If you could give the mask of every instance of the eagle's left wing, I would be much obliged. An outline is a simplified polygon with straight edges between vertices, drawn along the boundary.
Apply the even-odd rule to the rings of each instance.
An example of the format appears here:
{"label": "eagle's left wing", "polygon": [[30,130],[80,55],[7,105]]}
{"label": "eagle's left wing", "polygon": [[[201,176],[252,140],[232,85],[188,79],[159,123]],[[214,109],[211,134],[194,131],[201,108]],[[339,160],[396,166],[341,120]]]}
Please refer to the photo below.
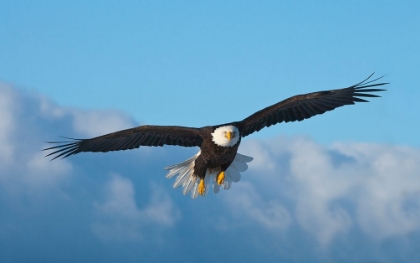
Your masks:
{"label": "eagle's left wing", "polygon": [[175,145],[187,147],[200,146],[202,142],[201,130],[197,128],[184,127],[180,126],[160,126],[142,125],[134,128],[123,130],[89,139],[70,139],[73,141],[61,142],[50,142],[58,144],[58,145],[42,149],[53,151],[46,156],[54,155],[53,160],[60,157],[64,158],[82,152],[103,152],[125,150],[133,149],[142,146],[152,146]]}
{"label": "eagle's left wing", "polygon": [[381,97],[374,94],[370,94],[370,92],[386,91],[383,89],[371,88],[373,87],[385,85],[389,83],[372,83],[374,82],[382,78],[382,77],[368,81],[373,75],[372,73],[368,78],[357,84],[351,86],[347,88],[315,92],[291,97],[278,103],[263,109],[257,112],[237,123],[241,131],[241,136],[244,137],[262,129],[281,122],[300,121],[311,117],[334,109],[341,106],[355,104],[355,102],[369,102],[358,97]]}

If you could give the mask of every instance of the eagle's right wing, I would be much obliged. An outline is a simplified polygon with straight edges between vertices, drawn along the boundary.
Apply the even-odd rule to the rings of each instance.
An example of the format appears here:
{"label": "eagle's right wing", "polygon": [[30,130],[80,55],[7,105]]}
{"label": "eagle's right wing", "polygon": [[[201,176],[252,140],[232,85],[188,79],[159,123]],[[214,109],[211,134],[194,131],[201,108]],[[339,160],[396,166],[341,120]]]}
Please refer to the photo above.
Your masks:
{"label": "eagle's right wing", "polygon": [[142,146],[152,146],[175,145],[187,147],[200,146],[203,139],[202,139],[200,130],[201,129],[177,126],[158,126],[143,125],[134,128],[123,130],[89,139],[76,139],[68,138],[72,141],[58,142],[50,142],[58,145],[42,149],[54,151],[46,155],[49,156],[54,155],[53,160],[60,157],[64,158],[82,152],[103,152],[125,150],[133,149]]}

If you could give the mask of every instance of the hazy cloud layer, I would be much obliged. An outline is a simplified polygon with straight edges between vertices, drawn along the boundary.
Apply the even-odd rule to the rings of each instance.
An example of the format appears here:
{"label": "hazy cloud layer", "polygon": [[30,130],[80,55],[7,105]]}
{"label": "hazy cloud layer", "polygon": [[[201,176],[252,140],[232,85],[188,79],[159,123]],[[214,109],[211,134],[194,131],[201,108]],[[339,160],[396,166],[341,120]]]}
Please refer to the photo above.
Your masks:
{"label": "hazy cloud layer", "polygon": [[146,227],[172,227],[179,218],[179,211],[175,209],[171,200],[163,190],[156,186],[152,187],[152,193],[150,202],[143,209],[139,209],[135,200],[135,192],[133,184],[129,179],[114,175],[110,180],[105,187],[105,202],[95,204],[96,212],[100,219],[92,224],[92,231],[100,238],[106,240],[138,240],[142,239],[142,229]]}
{"label": "hazy cloud layer", "polygon": [[164,178],[163,167],[186,159],[195,153],[196,149],[168,147],[104,154],[84,154],[50,162],[40,150],[47,145],[45,141],[55,140],[61,135],[72,137],[89,137],[137,125],[129,116],[110,110],[81,110],[58,106],[39,94],[26,93],[7,84],[0,84],[0,212],[0,262],[86,261],[95,260],[103,262],[169,261],[174,257],[184,262],[212,262],[221,258],[232,261],[301,262],[411,262],[420,260],[418,245],[420,238],[420,150],[414,147],[353,142],[325,146],[303,137],[280,137],[264,140],[246,139],[238,152],[254,157],[249,170],[243,174],[240,182],[233,184],[232,189],[194,200],[182,195],[180,190],[171,188],[173,182]]}
{"label": "hazy cloud layer", "polygon": [[[279,195],[293,200],[295,221],[309,233],[315,236],[321,244],[327,244],[335,238],[357,228],[365,234],[379,241],[387,238],[396,237],[417,233],[420,229],[420,150],[412,148],[388,145],[381,145],[365,143],[337,143],[329,147],[325,147],[305,138],[281,138],[259,143],[258,148],[263,148],[267,150],[259,156],[254,156],[257,161],[256,169],[260,171],[259,158],[266,158],[271,153],[267,162],[270,166],[276,159],[278,166],[282,164],[286,167],[278,167],[264,174],[278,181],[281,176],[289,188]],[[245,147],[248,152],[253,152],[252,149],[257,142],[252,142]],[[282,158],[287,152],[287,158]],[[284,170],[282,173],[275,172]],[[255,168],[250,164],[251,169]]]}

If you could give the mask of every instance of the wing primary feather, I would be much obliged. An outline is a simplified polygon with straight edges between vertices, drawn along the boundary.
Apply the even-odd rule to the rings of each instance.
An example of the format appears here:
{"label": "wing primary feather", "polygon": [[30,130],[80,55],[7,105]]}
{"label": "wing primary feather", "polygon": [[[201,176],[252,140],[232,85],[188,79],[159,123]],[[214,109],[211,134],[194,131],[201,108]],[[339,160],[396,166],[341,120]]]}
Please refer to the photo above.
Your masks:
{"label": "wing primary feather", "polygon": [[[256,112],[243,120],[239,124],[242,130],[242,136],[244,137],[263,128],[282,122],[299,121],[309,118],[316,115],[324,113],[345,105],[351,105],[357,102],[367,102],[364,98],[373,98],[381,96],[373,93],[387,90],[377,87],[389,84],[385,82],[381,83],[376,82],[384,77],[383,76],[372,79],[374,72],[362,81],[346,88],[314,92],[306,94],[298,95],[289,98]],[[266,120],[265,123],[260,120]]]}
{"label": "wing primary feather", "polygon": [[[367,87],[358,87],[360,88],[355,88],[355,90],[365,92],[377,92],[386,91],[386,89],[364,89]],[[383,85],[385,84],[380,84]],[[369,85],[368,87],[370,87]]]}
{"label": "wing primary feather", "polygon": [[178,126],[156,126],[144,125],[133,128],[119,131],[88,139],[77,139],[61,136],[71,141],[48,142],[56,145],[50,147],[46,147],[44,150],[52,151],[45,156],[53,156],[53,160],[60,157],[65,158],[71,155],[83,152],[102,152],[128,150],[140,147],[142,145],[149,146],[177,145],[186,147],[201,146],[203,140],[202,133],[203,131],[199,128],[194,128]]}
{"label": "wing primary feather", "polygon": [[[68,156],[72,155],[77,149],[78,148],[72,147],[67,147],[69,148],[64,148],[57,151],[52,154],[60,153],[59,154],[53,157],[52,160],[56,159],[60,157],[65,158]],[[48,154],[47,156],[49,156]]]}
{"label": "wing primary feather", "polygon": [[368,102],[370,101],[359,98],[354,98],[353,100],[356,102]]}
{"label": "wing primary feather", "polygon": [[73,145],[76,142],[46,142],[49,143],[65,143],[65,144],[54,146],[46,148],[45,148],[41,151],[44,151],[49,150],[62,148]]}
{"label": "wing primary feather", "polygon": [[[375,79],[368,81],[366,80],[368,80],[376,73],[374,72],[370,74],[367,78],[360,82],[354,85],[353,86],[353,87],[357,87],[361,85],[365,85],[365,86],[371,83],[379,80],[383,78],[384,76],[379,77]],[[370,84],[373,85],[377,86],[387,84],[389,83],[379,83],[377,84]]]}
{"label": "wing primary feather", "polygon": [[356,91],[353,95],[353,96],[366,97],[380,97],[382,96],[374,94],[360,93],[356,93]]}
{"label": "wing primary feather", "polygon": [[77,149],[79,142],[82,140],[78,139],[69,138],[65,137],[68,139],[71,139],[75,141],[76,142],[67,142],[69,141],[63,142],[48,142],[56,144],[63,143],[65,144],[49,147],[44,149],[41,151],[53,150],[55,150],[54,151],[46,155],[46,157],[53,156],[51,155],[57,154],[59,155],[54,156],[51,160],[57,159],[58,158],[64,156],[63,158],[67,157],[63,155],[65,155],[69,153],[69,155],[75,154],[77,151]]}

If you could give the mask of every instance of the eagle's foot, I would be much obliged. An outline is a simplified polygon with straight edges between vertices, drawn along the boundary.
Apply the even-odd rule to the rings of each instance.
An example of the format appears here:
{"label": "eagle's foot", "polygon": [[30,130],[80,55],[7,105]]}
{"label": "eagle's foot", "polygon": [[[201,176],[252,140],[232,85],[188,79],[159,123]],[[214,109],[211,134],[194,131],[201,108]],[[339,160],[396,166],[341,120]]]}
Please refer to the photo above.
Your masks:
{"label": "eagle's foot", "polygon": [[205,186],[204,181],[205,180],[201,179],[200,180],[197,191],[198,191],[198,194],[202,196],[205,194]]}
{"label": "eagle's foot", "polygon": [[225,173],[224,171],[221,171],[217,177],[216,180],[218,184],[218,185],[222,185],[224,183]]}

